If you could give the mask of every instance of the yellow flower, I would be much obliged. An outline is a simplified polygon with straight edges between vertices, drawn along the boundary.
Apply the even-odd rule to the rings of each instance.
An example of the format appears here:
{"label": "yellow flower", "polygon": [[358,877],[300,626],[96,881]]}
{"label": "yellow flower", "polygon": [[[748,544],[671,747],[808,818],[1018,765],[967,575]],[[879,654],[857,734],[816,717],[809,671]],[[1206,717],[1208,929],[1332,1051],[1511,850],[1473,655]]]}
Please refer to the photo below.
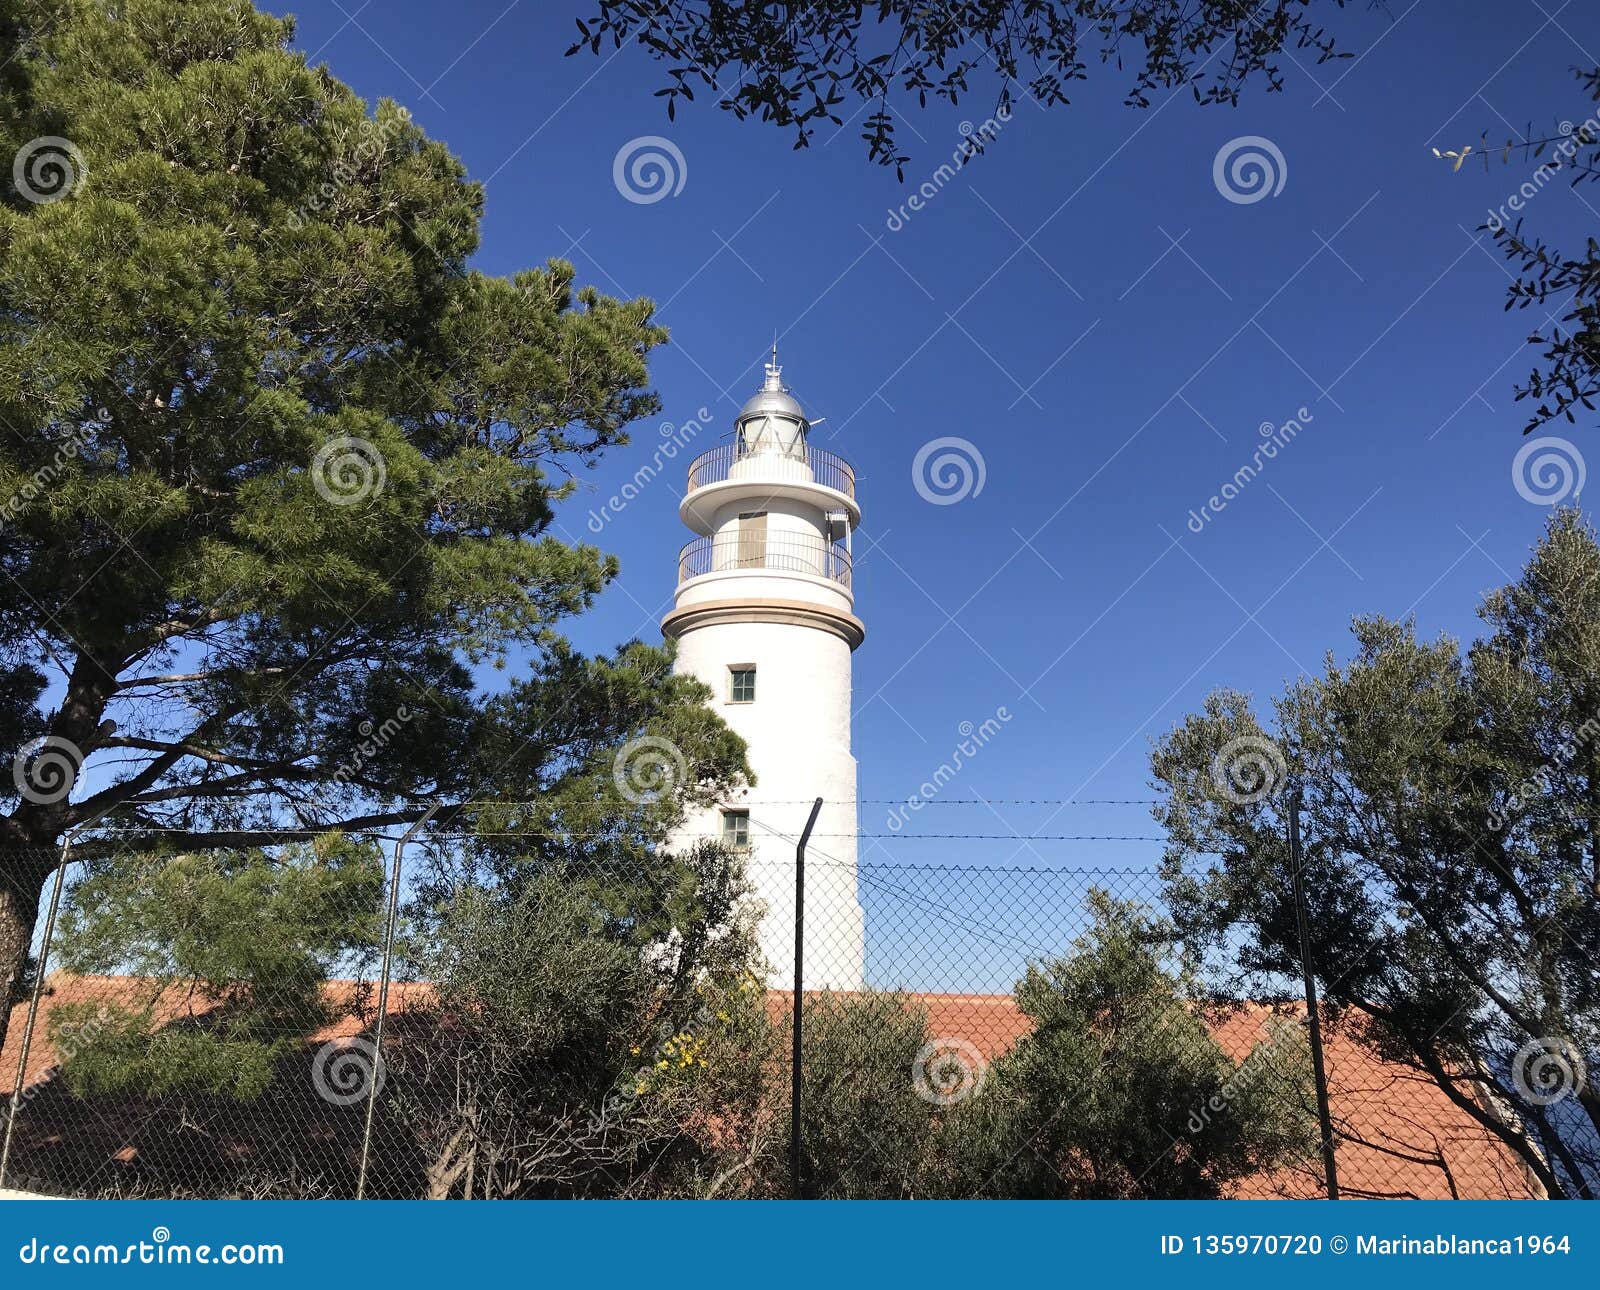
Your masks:
{"label": "yellow flower", "polygon": [[641,1051],[640,1046],[632,1046],[630,1049],[630,1053],[633,1055],[639,1055]]}
{"label": "yellow flower", "polygon": [[664,1070],[668,1069],[669,1063],[665,1060],[658,1062],[658,1069]]}
{"label": "yellow flower", "polygon": [[724,1022],[729,1022],[730,1020],[729,1014],[725,1011],[719,1011],[717,1015],[719,1019]]}

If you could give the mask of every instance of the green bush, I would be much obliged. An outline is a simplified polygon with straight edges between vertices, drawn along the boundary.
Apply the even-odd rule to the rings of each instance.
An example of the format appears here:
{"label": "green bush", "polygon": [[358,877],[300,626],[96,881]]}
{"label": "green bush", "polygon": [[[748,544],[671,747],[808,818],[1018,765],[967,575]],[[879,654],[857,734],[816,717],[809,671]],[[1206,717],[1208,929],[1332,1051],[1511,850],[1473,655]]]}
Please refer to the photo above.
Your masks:
{"label": "green bush", "polygon": [[323,987],[337,964],[349,974],[379,943],[383,871],[375,849],[332,834],[313,843],[287,847],[276,858],[258,850],[171,855],[147,853],[94,864],[73,890],[55,941],[60,963],[70,973],[116,975],[124,987],[116,998],[57,1006],[50,1014],[49,1033],[70,1087],[79,1095],[205,1093],[246,1101],[259,1097],[272,1081],[276,1060],[330,1021],[335,1013]]}
{"label": "green bush", "polygon": [[703,846],[684,858],[660,857],[653,873],[632,869],[577,878],[555,869],[489,885],[462,884],[427,915],[412,956],[429,992],[396,1029],[385,1099],[423,1150],[429,1196],[526,1197],[702,1195],[717,1189],[735,1161],[754,1128],[769,1037],[740,872],[734,859],[719,848]]}
{"label": "green bush", "polygon": [[[935,1105],[917,1095],[911,1073],[928,1039],[927,1014],[903,993],[864,993],[815,995],[804,1002],[802,1045],[803,1091],[801,1157],[802,1195],[837,1199],[910,1198],[919,1193],[919,1180],[936,1145]],[[764,1172],[766,1195],[788,1195],[790,1126],[789,1081],[793,1034],[787,1022],[775,1031],[777,1068],[785,1075],[774,1091],[778,1106]]]}
{"label": "green bush", "polygon": [[1174,955],[1169,933],[1132,905],[1092,892],[1093,926],[1063,958],[1031,966],[1015,991],[1018,1005],[1033,1026],[989,1071],[980,1096],[955,1108],[944,1127],[941,1194],[1033,1198],[1194,1198],[1221,1196],[1233,1182],[1304,1155],[1316,1147],[1306,1043],[1297,1026],[1280,1027],[1237,1068],[1210,1034],[1202,1002],[1180,967],[1168,967]]}

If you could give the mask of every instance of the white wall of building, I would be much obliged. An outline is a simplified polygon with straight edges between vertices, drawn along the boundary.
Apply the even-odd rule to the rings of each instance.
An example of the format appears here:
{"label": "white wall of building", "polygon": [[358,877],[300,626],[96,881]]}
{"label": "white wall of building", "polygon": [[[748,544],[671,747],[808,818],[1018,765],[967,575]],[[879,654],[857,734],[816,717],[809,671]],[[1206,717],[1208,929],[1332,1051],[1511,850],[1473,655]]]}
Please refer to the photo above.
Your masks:
{"label": "white wall of building", "polygon": [[[792,987],[795,845],[815,796],[825,800],[808,852],[804,985],[817,988],[859,989],[864,979],[864,927],[857,889],[857,767],[850,749],[851,663],[849,643],[831,632],[790,623],[716,623],[686,632],[678,642],[678,671],[694,675],[713,690],[712,707],[748,743],[756,784],[724,805],[751,812],[750,877],[765,908],[760,941],[774,987]],[[756,701],[746,704],[729,702],[729,667],[754,664],[757,671]],[[721,835],[722,810],[694,812],[683,828],[685,835]]]}

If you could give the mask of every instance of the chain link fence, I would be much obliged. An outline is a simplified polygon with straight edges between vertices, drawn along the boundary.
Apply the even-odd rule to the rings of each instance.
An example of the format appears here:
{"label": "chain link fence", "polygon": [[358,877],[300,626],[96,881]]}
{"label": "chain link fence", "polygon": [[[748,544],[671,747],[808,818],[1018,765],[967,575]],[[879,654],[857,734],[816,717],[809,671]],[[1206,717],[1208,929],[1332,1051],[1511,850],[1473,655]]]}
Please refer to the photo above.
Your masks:
{"label": "chain link fence", "polygon": [[[159,848],[66,863],[59,889],[47,884],[28,974],[13,983],[0,1069],[9,1100],[2,1185],[55,1195],[101,1197],[1315,1197],[1329,1193],[1304,999],[1298,980],[1246,999],[1229,998],[1165,927],[1163,884],[1152,870],[860,863],[854,875],[866,930],[857,989],[795,990],[791,963],[762,960],[774,925],[793,929],[795,865],[753,876],[718,846],[639,864],[528,861],[484,871],[437,837],[396,859],[394,838],[326,838],[266,851],[174,855]],[[1546,1193],[1515,1143],[1531,1136],[1513,1081],[1444,1079],[1375,1040],[1365,1018],[1324,1010],[1325,1072],[1339,1193],[1352,1197],[1531,1197]],[[807,883],[850,882],[825,857],[806,864]],[[1573,1131],[1580,1172],[1600,1161]],[[806,928],[808,956],[833,929]]]}

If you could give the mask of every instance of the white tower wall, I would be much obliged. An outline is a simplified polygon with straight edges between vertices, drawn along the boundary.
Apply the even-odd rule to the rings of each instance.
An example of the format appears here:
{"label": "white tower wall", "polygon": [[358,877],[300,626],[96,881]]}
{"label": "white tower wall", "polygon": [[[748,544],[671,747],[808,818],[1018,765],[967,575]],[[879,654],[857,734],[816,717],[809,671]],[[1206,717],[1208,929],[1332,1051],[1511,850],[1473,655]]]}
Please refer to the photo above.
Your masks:
{"label": "white tower wall", "polygon": [[[857,766],[850,749],[850,647],[843,638],[813,628],[772,623],[732,622],[688,631],[679,640],[678,671],[696,676],[712,689],[714,710],[747,742],[756,784],[722,805],[751,812],[749,876],[765,911],[760,926],[760,944],[774,987],[792,987],[796,841],[816,796],[825,800],[807,850],[805,911],[804,980],[807,988],[860,989],[864,974],[864,926],[857,895]],[[729,663],[753,663],[757,669],[757,701],[748,705],[726,701]],[[692,813],[684,832],[715,837],[722,830],[721,808]]]}

